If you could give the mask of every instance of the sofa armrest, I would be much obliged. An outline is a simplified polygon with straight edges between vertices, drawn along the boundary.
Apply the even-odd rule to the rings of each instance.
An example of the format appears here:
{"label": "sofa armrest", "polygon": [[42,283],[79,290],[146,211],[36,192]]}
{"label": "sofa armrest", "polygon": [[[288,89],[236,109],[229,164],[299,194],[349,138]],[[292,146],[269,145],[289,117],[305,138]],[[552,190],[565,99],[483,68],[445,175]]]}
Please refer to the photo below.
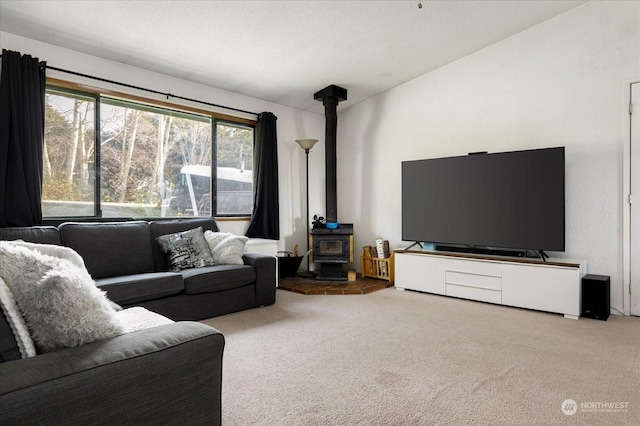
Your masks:
{"label": "sofa armrest", "polygon": [[189,322],[178,322],[118,336],[114,338],[85,345],[0,364],[0,424],[69,424],[221,424],[221,381],[224,338],[218,331],[201,323]]}
{"label": "sofa armrest", "polygon": [[266,306],[275,303],[276,291],[276,257],[255,253],[249,253],[245,252],[243,255],[244,264],[253,266],[255,268],[256,276],[256,306]]}

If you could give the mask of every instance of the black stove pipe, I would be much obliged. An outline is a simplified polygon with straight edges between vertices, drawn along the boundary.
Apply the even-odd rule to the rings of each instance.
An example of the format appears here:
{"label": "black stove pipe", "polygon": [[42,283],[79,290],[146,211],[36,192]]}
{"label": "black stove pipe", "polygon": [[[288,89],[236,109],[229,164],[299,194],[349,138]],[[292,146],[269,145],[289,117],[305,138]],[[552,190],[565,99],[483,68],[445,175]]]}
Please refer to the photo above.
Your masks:
{"label": "black stove pipe", "polygon": [[337,213],[337,151],[336,147],[337,131],[337,113],[336,109],[339,102],[347,99],[347,93],[346,89],[333,85],[331,85],[313,94],[315,100],[322,100],[325,110],[325,156],[326,178],[326,209],[325,216],[327,228],[338,228]]}

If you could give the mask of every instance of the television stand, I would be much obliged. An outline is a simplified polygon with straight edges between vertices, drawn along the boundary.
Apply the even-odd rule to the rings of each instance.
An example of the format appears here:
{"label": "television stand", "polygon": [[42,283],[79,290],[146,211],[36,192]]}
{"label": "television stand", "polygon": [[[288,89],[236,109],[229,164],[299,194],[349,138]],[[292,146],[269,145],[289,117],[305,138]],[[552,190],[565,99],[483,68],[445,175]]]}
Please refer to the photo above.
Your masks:
{"label": "television stand", "polygon": [[395,287],[400,290],[411,290],[522,308],[563,314],[566,318],[579,319],[581,304],[581,277],[586,274],[586,260],[551,259],[544,261],[532,258],[444,252],[440,251],[395,250]]}
{"label": "television stand", "polygon": [[538,250],[539,256],[544,263],[549,257],[543,250]]}
{"label": "television stand", "polygon": [[436,245],[436,250],[438,251],[458,253],[465,253],[487,255],[501,256],[512,257],[524,257],[527,251],[517,250],[497,249],[485,247],[469,246],[460,246],[440,245]]}
{"label": "television stand", "polygon": [[417,246],[421,249],[423,249],[421,242],[415,241],[415,242],[406,248],[406,250],[409,250],[416,246]]}

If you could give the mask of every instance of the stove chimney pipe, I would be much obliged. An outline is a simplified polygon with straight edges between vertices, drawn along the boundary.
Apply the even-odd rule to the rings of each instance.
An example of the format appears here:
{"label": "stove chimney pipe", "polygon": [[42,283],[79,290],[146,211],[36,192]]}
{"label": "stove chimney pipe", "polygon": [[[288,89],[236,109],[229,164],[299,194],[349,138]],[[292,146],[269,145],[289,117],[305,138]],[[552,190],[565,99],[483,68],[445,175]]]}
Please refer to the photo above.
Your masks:
{"label": "stove chimney pipe", "polygon": [[347,99],[347,90],[335,85],[330,85],[314,94],[314,99],[323,102],[325,109],[325,154],[326,176],[326,210],[325,215],[327,228],[334,229],[338,227],[337,214],[337,156],[336,149],[337,127],[337,114],[336,109],[339,102]]}

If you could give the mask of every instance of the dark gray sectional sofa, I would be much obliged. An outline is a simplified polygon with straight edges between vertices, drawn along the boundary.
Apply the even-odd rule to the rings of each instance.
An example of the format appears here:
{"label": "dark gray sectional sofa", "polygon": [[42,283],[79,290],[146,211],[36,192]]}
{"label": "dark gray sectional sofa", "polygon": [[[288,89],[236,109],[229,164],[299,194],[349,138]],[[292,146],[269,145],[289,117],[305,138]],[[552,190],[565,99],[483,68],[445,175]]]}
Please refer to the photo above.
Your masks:
{"label": "dark gray sectional sofa", "polygon": [[82,257],[89,272],[99,288],[105,290],[109,299],[124,307],[141,306],[175,320],[198,320],[261,306],[272,305],[275,301],[276,260],[272,257],[258,254],[244,253],[244,265],[221,265],[190,269],[177,272],[168,272],[165,257],[156,241],[158,236],[180,232],[199,227],[215,232],[219,230],[214,218],[194,218],[180,220],[84,223],[64,222],[57,227],[45,226],[0,229],[0,240],[11,240],[20,239],[30,242],[62,245],[72,248]]}
{"label": "dark gray sectional sofa", "polygon": [[106,292],[109,298],[124,307],[142,306],[179,322],[140,330],[80,346],[20,359],[7,347],[15,347],[15,340],[0,308],[0,425],[109,425],[114,424],[221,425],[222,360],[225,341],[222,334],[209,326],[190,321],[275,303],[275,258],[262,255],[244,253],[244,265],[223,265],[167,272],[165,258],[155,241],[158,236],[201,227],[205,230],[218,231],[214,218],[150,222],[86,223],[64,223],[57,227],[0,228],[0,240],[15,240],[69,246],[80,254],[97,285]]}

